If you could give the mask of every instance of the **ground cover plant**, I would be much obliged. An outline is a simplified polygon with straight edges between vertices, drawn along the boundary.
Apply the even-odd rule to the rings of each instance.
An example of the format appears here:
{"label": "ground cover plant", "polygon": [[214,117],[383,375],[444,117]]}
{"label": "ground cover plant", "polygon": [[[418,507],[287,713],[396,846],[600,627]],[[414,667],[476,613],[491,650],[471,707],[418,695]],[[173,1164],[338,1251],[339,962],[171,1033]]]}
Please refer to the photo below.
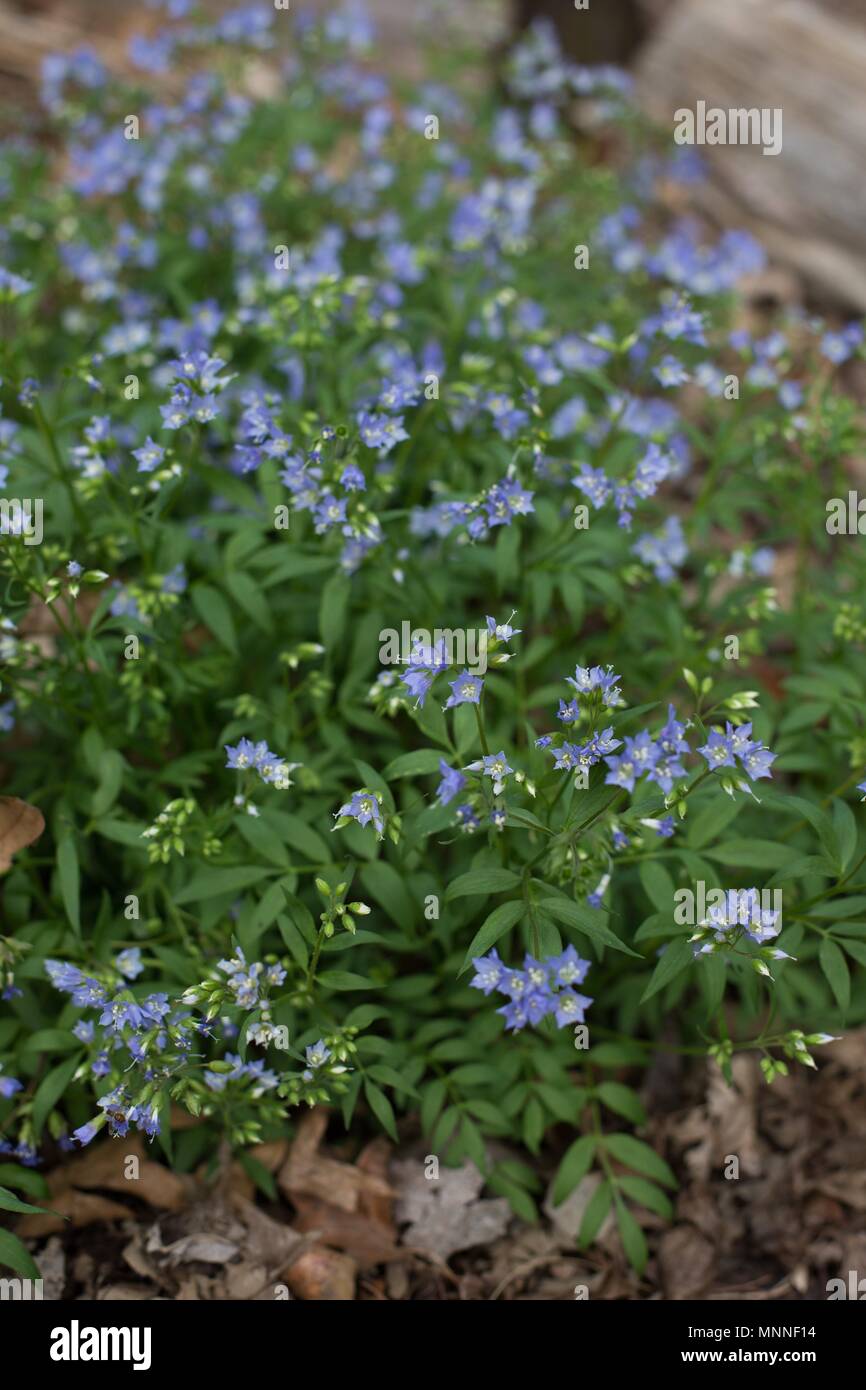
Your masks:
{"label": "ground cover plant", "polygon": [[[761,248],[743,233],[715,239],[660,206],[658,191],[701,177],[697,161],[639,121],[623,74],[564,62],[545,28],[534,29],[510,57],[502,89],[484,80],[476,55],[431,45],[429,80],[402,84],[380,76],[365,15],[352,4],[319,23],[262,3],[213,19],[175,0],[161,30],[131,45],[132,77],[111,76],[88,50],[46,64],[43,122],[3,142],[0,246],[2,570],[0,1057],[0,1208],[14,1215],[45,1199],[40,1165],[61,1152],[140,1130],[181,1173],[211,1163],[226,1139],[267,1194],[268,1176],[248,1150],[290,1129],[301,1105],[330,1105],[352,1134],[418,1132],[444,1165],[471,1158],[522,1218],[532,1221],[541,1188],[534,1157],[555,1154],[558,1201],[596,1173],[579,1238],[589,1244],[612,1211],[628,1258],[639,1271],[647,1259],[641,1212],[669,1215],[675,1175],[642,1135],[641,1074],[658,1048],[711,1057],[727,1075],[734,1051],[756,1050],[767,1081],[799,1064],[819,1071],[820,1045],[866,1018],[864,603],[857,506],[846,464],[862,439],[852,371],[863,352],[860,326],[793,315],[744,322],[734,287],[764,266]],[[22,1242],[0,1231],[0,1259],[25,1275],[34,1269]]]}

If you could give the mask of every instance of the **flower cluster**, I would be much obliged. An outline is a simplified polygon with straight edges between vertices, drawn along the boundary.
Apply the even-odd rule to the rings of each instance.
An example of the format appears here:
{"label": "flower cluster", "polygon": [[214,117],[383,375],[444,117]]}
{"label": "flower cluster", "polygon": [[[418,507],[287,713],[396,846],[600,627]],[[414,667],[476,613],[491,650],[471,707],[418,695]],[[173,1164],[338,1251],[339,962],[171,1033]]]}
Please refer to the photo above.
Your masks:
{"label": "flower cluster", "polygon": [[690,939],[695,958],[715,954],[722,950],[732,951],[743,937],[761,949],[752,959],[757,973],[770,976],[767,960],[793,959],[781,949],[767,946],[781,931],[781,910],[764,907],[761,894],[757,888],[746,889],[711,890],[707,898],[717,896],[720,901],[710,903],[705,916]]}
{"label": "flower cluster", "polygon": [[281,790],[286,789],[292,785],[290,774],[301,764],[285,762],[279,755],[272,752],[265,741],[255,743],[243,736],[235,746],[225,744],[225,750],[228,756],[225,766],[230,769],[245,772],[254,770],[262,782],[272,785]]}
{"label": "flower cluster", "polygon": [[[763,740],[751,740],[752,723],[748,723],[735,727],[727,721],[725,733],[718,729],[711,730],[706,744],[698,749],[712,771],[728,767],[736,768],[738,759],[743,772],[750,780],[772,777],[770,769],[776,755],[764,746]],[[741,781],[737,784],[743,789],[745,785]]]}
{"label": "flower cluster", "polygon": [[575,991],[573,986],[583,984],[590,966],[589,962],[581,959],[571,944],[560,955],[539,961],[527,953],[522,970],[508,967],[501,960],[495,948],[485,956],[473,958],[476,974],[470,984],[487,995],[494,991],[506,996],[510,1002],[496,1010],[505,1018],[507,1028],[517,1032],[530,1024],[537,1026],[546,1016],[552,1016],[559,1027],[584,1022],[584,1012],[593,1000]]}

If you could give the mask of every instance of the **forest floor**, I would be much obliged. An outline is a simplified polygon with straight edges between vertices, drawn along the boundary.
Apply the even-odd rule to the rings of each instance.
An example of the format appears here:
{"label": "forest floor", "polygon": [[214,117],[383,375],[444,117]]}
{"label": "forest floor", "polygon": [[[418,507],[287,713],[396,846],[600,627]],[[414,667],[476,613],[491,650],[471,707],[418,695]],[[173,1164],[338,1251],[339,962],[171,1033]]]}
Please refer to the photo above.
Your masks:
{"label": "forest floor", "polygon": [[[645,1075],[642,1097],[650,1117],[645,1136],[670,1163],[679,1181],[673,1222],[639,1211],[651,1254],[642,1279],[626,1265],[612,1221],[589,1252],[578,1252],[575,1236],[595,1179],[588,1177],[558,1209],[542,1195],[540,1221],[533,1225],[514,1217],[504,1199],[484,1195],[482,1176],[470,1163],[459,1169],[435,1168],[410,1120],[396,1146],[380,1136],[361,1149],[341,1136],[341,1120],[318,1109],[304,1116],[293,1139],[250,1150],[268,1196],[238,1163],[217,1164],[217,1180],[173,1173],[137,1139],[105,1140],[47,1173],[55,1216],[24,1216],[17,1226],[44,1273],[45,1298],[115,1300],[313,1299],[444,1300],[700,1299],[780,1301],[827,1298],[828,1280],[866,1269],[866,1030],[823,1048],[819,1077],[804,1067],[766,1087],[753,1057],[734,1057],[735,1086],[729,1088],[714,1064],[686,1062],[674,1052],[660,1053]],[[536,1163],[546,1188],[560,1155],[554,1143]],[[563,1128],[560,1150],[574,1137]],[[494,1143],[491,1158],[508,1152]]]}

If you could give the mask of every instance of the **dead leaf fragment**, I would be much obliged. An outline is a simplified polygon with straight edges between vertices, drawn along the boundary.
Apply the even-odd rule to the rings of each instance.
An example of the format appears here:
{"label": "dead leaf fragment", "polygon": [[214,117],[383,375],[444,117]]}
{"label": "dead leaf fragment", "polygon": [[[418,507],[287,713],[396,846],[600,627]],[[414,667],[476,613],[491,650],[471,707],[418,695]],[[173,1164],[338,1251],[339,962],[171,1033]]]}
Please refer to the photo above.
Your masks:
{"label": "dead leaf fragment", "polygon": [[0,797],[0,873],[4,873],[11,868],[13,855],[39,838],[45,829],[45,822],[42,814],[37,808],[18,798],[12,797]]}
{"label": "dead leaf fragment", "polygon": [[409,1222],[409,1227],[403,1236],[404,1244],[430,1251],[446,1260],[451,1254],[479,1245],[486,1245],[504,1235],[511,1221],[511,1210],[507,1199],[478,1200],[485,1181],[476,1166],[469,1159],[459,1168],[442,1168],[436,1180],[425,1177],[425,1164],[416,1158],[396,1162],[393,1166],[399,1197],[395,1212],[398,1222]]}
{"label": "dead leaf fragment", "polygon": [[133,1214],[129,1208],[97,1194],[69,1189],[51,1198],[53,1211],[42,1215],[29,1215],[22,1217],[16,1229],[19,1236],[35,1238],[68,1230],[68,1219],[74,1227],[79,1228],[102,1222],[111,1222],[131,1218]]}
{"label": "dead leaf fragment", "polygon": [[693,1226],[683,1224],[665,1232],[660,1243],[659,1257],[663,1286],[667,1297],[672,1300],[693,1299],[699,1298],[710,1282],[715,1264],[715,1252],[710,1242]]}
{"label": "dead leaf fragment", "polygon": [[[140,1135],[126,1135],[123,1142],[109,1138],[58,1168],[49,1175],[49,1185],[52,1195],[73,1187],[87,1189],[104,1189],[139,1198],[160,1210],[178,1211],[186,1205],[190,1196],[190,1182],[149,1157]],[[138,1160],[134,1168],[128,1161],[133,1158]],[[128,1176],[134,1170],[138,1176]]]}
{"label": "dead leaf fragment", "polygon": [[348,1212],[363,1210],[362,1195],[367,1203],[367,1211],[373,1210],[371,1204],[375,1198],[389,1201],[394,1195],[386,1181],[371,1171],[332,1159],[320,1153],[319,1145],[327,1125],[327,1113],[318,1109],[303,1118],[288,1157],[277,1178],[279,1186],[293,1200],[298,1195],[312,1197]]}
{"label": "dead leaf fragment", "polygon": [[303,1253],[285,1273],[284,1280],[291,1292],[301,1299],[312,1301],[353,1301],[355,1297],[355,1282],[357,1271],[355,1261],[348,1256],[322,1247],[312,1247]]}

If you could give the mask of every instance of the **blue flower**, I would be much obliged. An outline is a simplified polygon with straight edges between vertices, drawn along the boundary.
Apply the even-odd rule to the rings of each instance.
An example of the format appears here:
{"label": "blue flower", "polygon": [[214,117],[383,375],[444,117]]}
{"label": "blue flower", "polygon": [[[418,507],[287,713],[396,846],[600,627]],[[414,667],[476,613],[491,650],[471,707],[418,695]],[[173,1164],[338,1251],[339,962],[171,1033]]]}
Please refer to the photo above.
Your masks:
{"label": "blue flower", "polygon": [[372,822],[380,838],[384,831],[384,821],[381,809],[381,797],[376,793],[362,789],[353,794],[349,802],[345,803],[335,815],[339,818],[355,819],[362,827]]}
{"label": "blue flower", "polygon": [[152,471],[161,463],[165,456],[165,449],[156,443],[148,436],[143,446],[136,450],[132,450],[132,456],[136,459],[139,472],[148,473]]}
{"label": "blue flower", "polygon": [[92,1122],[89,1122],[73,1131],[73,1136],[82,1147],[88,1145],[95,1138],[99,1127]]}
{"label": "blue flower", "polygon": [[479,828],[480,822],[471,805],[467,803],[460,806],[456,809],[456,814],[458,821],[463,829],[468,833],[472,833]]}
{"label": "blue flower", "polygon": [[241,738],[236,746],[225,745],[225,750],[228,755],[227,769],[244,770],[253,766],[256,754],[254,744],[247,738]]}
{"label": "blue flower", "polygon": [[566,678],[567,682],[573,685],[580,695],[586,695],[596,690],[601,690],[603,704],[608,707],[617,705],[622,694],[616,683],[620,678],[610,666],[603,668],[599,667],[585,668],[578,666],[575,669],[575,676]]}
{"label": "blue flower", "polygon": [[450,767],[445,760],[440,758],[439,763],[439,768],[442,778],[436,793],[438,801],[443,806],[448,804],[463,788],[466,784],[467,779],[460,771]]}
{"label": "blue flower", "polygon": [[707,743],[697,750],[704,757],[709,767],[713,769],[724,767],[736,767],[733,745],[730,738],[723,734],[718,730],[712,730],[709,735]]}
{"label": "blue flower", "polygon": [[426,696],[437,674],[446,669],[450,664],[445,641],[441,640],[433,646],[419,643],[414,646],[410,654],[410,664],[401,679],[403,683],[416,700],[416,706],[423,707]]}
{"label": "blue flower", "polygon": [[555,981],[562,986],[570,986],[574,984],[582,984],[590,967],[590,962],[581,959],[573,945],[569,945],[560,956],[552,957],[547,961],[547,965],[551,971]]}
{"label": "blue flower", "polygon": [[114,962],[116,968],[125,976],[130,979],[136,979],[143,971],[144,967],[141,960],[141,948],[133,947],[125,950],[118,954]]}
{"label": "blue flower", "polygon": [[[494,618],[488,615],[486,618],[487,630],[488,636],[492,637],[500,641],[509,641],[513,635],[518,635],[522,630],[513,628],[510,624],[510,618],[508,622],[499,624]],[[514,612],[510,615],[513,619]]]}
{"label": "blue flower", "polygon": [[446,702],[445,709],[467,703],[479,704],[484,681],[479,677],[473,675],[464,670],[454,681],[448,682],[453,693]]}
{"label": "blue flower", "polygon": [[129,1026],[135,1029],[140,1028],[147,1020],[144,1011],[135,1001],[119,997],[111,1001],[106,1002],[99,1020],[100,1026],[111,1028],[116,1033],[120,1032],[124,1027]]}
{"label": "blue flower", "polygon": [[493,788],[494,794],[499,795],[504,788],[506,777],[513,773],[514,769],[509,765],[504,750],[498,754],[484,755],[481,760],[468,765],[467,770],[476,771],[481,771],[483,776],[487,776],[493,778]]}
{"label": "blue flower", "polygon": [[325,1044],[321,1038],[318,1042],[310,1046],[306,1047],[305,1052],[306,1059],[308,1066],[315,1069],[324,1065],[332,1055],[331,1051]]}
{"label": "blue flower", "polygon": [[561,1027],[575,1023],[580,1023],[584,1022],[585,1010],[593,1001],[591,997],[584,996],[569,989],[563,989],[556,997],[554,1014],[557,1025]]}

